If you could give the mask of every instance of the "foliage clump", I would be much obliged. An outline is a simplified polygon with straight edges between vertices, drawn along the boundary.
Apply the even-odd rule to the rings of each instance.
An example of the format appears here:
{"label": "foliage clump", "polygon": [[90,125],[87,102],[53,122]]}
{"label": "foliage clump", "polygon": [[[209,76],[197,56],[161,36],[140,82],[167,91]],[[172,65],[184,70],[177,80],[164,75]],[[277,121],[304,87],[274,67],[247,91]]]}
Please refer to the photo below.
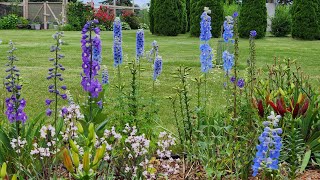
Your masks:
{"label": "foliage clump", "polygon": [[312,40],[317,38],[319,33],[319,29],[317,11],[318,3],[312,0],[297,0],[293,3],[292,10],[292,37],[295,38]]}
{"label": "foliage clump", "polygon": [[277,6],[275,17],[274,17],[270,20],[272,21],[271,32],[274,36],[279,37],[283,37],[291,33],[291,19],[289,11],[289,8],[286,6]]}
{"label": "foliage clump", "polygon": [[181,30],[181,26],[180,26],[176,24],[180,22],[180,11],[178,8],[178,1],[180,0],[156,0],[154,4],[154,10],[153,14],[154,18],[154,33],[156,34],[168,36],[175,36],[179,34]]}
{"label": "foliage clump", "polygon": [[191,0],[190,5],[190,32],[192,36],[194,36],[198,37],[200,34],[200,22],[201,18],[200,17],[204,9],[204,7],[208,7],[211,11],[210,15],[211,19],[212,26],[212,30],[211,30],[213,37],[219,37],[221,33],[221,26],[222,28],[224,18],[223,17],[224,12],[222,4],[222,2],[218,0]]}
{"label": "foliage clump", "polygon": [[245,38],[249,38],[250,31],[252,30],[256,30],[257,34],[256,38],[261,38],[265,37],[267,25],[267,12],[266,5],[264,0],[243,0],[242,3],[241,11],[239,19],[239,33],[240,37]]}

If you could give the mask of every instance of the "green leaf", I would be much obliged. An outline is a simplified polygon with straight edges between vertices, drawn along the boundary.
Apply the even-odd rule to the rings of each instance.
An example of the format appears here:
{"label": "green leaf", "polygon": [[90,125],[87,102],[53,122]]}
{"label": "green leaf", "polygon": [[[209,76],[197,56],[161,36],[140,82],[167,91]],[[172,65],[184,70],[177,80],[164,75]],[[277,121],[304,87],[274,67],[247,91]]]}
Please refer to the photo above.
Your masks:
{"label": "green leaf", "polygon": [[305,154],[304,156],[300,170],[300,172],[303,172],[307,166],[309,162],[311,154],[311,150],[308,150]]}
{"label": "green leaf", "polygon": [[10,143],[10,141],[7,135],[0,126],[0,143],[2,143],[4,147],[9,148],[11,148]]}

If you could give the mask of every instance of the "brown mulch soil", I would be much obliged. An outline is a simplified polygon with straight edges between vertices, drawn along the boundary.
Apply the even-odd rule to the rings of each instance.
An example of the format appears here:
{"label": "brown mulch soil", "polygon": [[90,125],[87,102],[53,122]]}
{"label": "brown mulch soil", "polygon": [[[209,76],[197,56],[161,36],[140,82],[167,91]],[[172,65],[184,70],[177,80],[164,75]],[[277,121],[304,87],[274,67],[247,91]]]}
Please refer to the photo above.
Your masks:
{"label": "brown mulch soil", "polygon": [[296,179],[300,180],[320,180],[320,170],[309,170],[307,171]]}

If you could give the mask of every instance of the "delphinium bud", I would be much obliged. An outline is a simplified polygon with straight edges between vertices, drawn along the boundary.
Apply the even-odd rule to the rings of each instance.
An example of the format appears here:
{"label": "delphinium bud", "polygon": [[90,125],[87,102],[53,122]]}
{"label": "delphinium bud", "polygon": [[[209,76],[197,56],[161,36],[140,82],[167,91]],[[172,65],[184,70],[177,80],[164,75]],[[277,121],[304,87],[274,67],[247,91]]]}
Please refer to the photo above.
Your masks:
{"label": "delphinium bud", "polygon": [[23,123],[25,123],[27,119],[27,115],[24,111],[24,109],[26,105],[26,100],[22,98],[21,97],[21,90],[22,86],[20,83],[20,72],[14,64],[15,61],[19,61],[18,60],[15,55],[14,57],[14,53],[17,49],[14,46],[13,42],[11,41],[10,40],[9,45],[10,50],[7,52],[9,53],[7,66],[6,72],[10,74],[5,77],[6,81],[5,84],[7,91],[12,95],[8,98],[6,98],[6,103],[7,109],[5,113],[9,121],[12,123],[19,121]]}

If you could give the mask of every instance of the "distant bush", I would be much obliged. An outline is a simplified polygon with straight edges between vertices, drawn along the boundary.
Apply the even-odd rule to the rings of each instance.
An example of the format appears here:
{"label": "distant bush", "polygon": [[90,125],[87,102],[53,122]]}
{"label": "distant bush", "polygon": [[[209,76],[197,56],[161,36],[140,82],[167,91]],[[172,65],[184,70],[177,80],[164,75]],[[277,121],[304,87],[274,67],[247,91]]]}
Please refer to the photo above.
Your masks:
{"label": "distant bush", "polygon": [[242,3],[241,11],[239,17],[239,33],[240,37],[244,38],[248,38],[250,34],[250,31],[255,30],[256,30],[257,34],[256,38],[261,38],[265,37],[267,25],[267,16],[266,1],[264,0],[243,0]]}
{"label": "distant bush", "polygon": [[140,22],[139,21],[138,17],[130,10],[124,10],[123,12],[122,10],[122,15],[121,17],[123,22],[124,22],[128,23],[131,29],[138,29],[139,27]]}
{"label": "distant bush", "polygon": [[131,30],[131,28],[129,24],[125,22],[121,22],[122,26],[122,30]]}
{"label": "distant bush", "polygon": [[305,39],[312,40],[318,38],[319,31],[318,18],[317,13],[318,7],[317,3],[313,0],[295,0],[292,7],[292,37],[295,38]]}
{"label": "distant bush", "polygon": [[93,19],[89,17],[93,14],[89,11],[92,11],[92,8],[88,5],[86,5],[81,2],[77,1],[78,2],[71,2],[68,4],[67,13],[68,24],[74,28],[74,30],[81,30],[84,25],[87,21],[87,19]]}
{"label": "distant bush", "polygon": [[99,20],[99,23],[103,29],[107,29],[107,30],[111,29],[112,25],[113,27],[113,22],[115,17],[114,16],[114,12],[113,10],[109,8],[104,6],[100,6],[98,10],[95,13],[94,17]]}
{"label": "distant bush", "polygon": [[76,30],[73,26],[69,24],[66,24],[60,28],[62,28],[62,31],[75,31]]}
{"label": "distant bush", "polygon": [[271,32],[274,36],[278,37],[282,37],[287,35],[290,34],[291,30],[291,19],[289,10],[290,10],[289,6],[283,6],[279,5],[278,7],[277,5],[275,16],[270,20],[272,21]]}
{"label": "distant bush", "polygon": [[199,37],[200,33],[200,17],[204,11],[204,7],[209,7],[210,11],[211,9],[211,14],[209,14],[212,20],[211,19],[212,24],[212,28],[211,32],[213,37],[219,37],[221,33],[221,27],[223,23],[224,17],[224,15],[222,1],[218,0],[191,0],[190,9],[191,12],[190,17],[190,32],[192,36],[194,36]]}
{"label": "distant bush", "polygon": [[149,26],[148,25],[144,23],[140,23],[139,28],[140,29],[144,29],[145,30],[149,29]]}
{"label": "distant bush", "polygon": [[154,14],[155,0],[151,0],[150,4],[149,15],[150,27],[150,31],[153,35],[154,33]]}
{"label": "distant bush", "polygon": [[224,16],[232,16],[234,12],[238,12],[241,10],[237,7],[241,7],[235,3],[231,3],[233,4],[224,4],[223,8],[224,10]]}
{"label": "distant bush", "polygon": [[175,36],[177,35],[181,32],[180,17],[181,10],[178,9],[178,2],[181,0],[156,0],[155,2],[153,15],[154,17],[154,33],[156,34],[168,36]]}
{"label": "distant bush", "polygon": [[5,16],[0,19],[0,29],[15,29],[19,21],[19,17],[17,15],[13,14],[8,14],[10,15]]}

